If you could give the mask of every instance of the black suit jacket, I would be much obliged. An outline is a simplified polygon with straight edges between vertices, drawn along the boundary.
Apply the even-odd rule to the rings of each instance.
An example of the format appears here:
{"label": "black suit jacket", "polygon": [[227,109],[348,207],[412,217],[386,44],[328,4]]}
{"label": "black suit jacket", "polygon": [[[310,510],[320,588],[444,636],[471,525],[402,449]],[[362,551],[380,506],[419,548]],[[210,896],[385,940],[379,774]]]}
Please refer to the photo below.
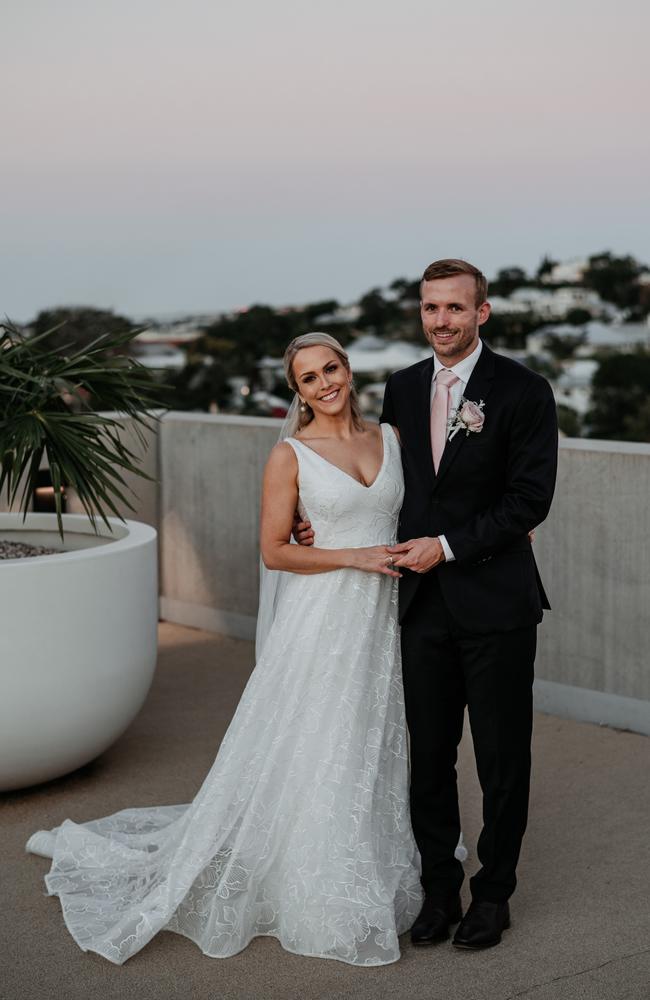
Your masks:
{"label": "black suit jacket", "polygon": [[[547,518],[556,480],[558,442],[556,409],[553,395],[547,380],[516,362],[495,353],[485,344],[464,392],[465,399],[485,402],[483,429],[477,433],[458,432],[445,446],[437,476],[433,466],[430,437],[430,397],[434,357],[391,375],[387,383],[381,420],[399,428],[406,491],[399,521],[399,540],[444,534],[456,559],[436,567],[442,595],[450,613],[467,630],[480,633],[509,630],[538,623],[549,604],[537,569],[527,533]],[[404,617],[423,576],[406,570],[400,583],[400,620]]]}

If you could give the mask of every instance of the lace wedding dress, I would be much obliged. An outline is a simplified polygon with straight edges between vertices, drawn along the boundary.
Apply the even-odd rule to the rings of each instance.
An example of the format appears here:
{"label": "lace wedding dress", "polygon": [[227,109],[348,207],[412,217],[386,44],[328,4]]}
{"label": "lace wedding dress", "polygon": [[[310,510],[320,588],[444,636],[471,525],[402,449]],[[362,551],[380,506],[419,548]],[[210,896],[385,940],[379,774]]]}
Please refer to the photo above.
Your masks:
{"label": "lace wedding dress", "polygon": [[[399,957],[398,935],[410,928],[420,908],[419,860],[409,822],[407,749],[398,639],[396,580],[351,569],[320,574],[288,575],[271,629],[215,761],[192,804],[129,809],[88,823],[65,822],[57,829],[32,835],[26,850],[53,858],[46,880],[48,894],[59,896],[67,928],[80,946],[121,965],[162,929],[190,937],[208,957],[227,957],[239,952],[257,935],[273,935],[291,952],[363,965],[389,964]],[[337,548],[392,543],[403,493],[399,446],[391,427],[383,424],[384,458],[375,482],[367,488],[298,440],[288,439],[298,458],[300,495],[321,547]]]}

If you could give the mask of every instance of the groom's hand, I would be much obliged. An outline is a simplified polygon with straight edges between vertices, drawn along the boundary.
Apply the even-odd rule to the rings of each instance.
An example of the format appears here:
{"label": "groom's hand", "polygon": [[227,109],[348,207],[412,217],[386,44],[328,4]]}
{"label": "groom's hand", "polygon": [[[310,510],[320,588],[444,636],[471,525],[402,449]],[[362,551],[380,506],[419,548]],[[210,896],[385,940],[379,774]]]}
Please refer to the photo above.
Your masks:
{"label": "groom's hand", "polygon": [[292,527],[292,533],[295,540],[299,545],[310,546],[314,544],[314,532],[308,520],[302,521],[296,511]]}
{"label": "groom's hand", "polygon": [[387,549],[390,554],[399,556],[394,561],[395,567],[406,568],[418,573],[426,573],[445,560],[445,554],[438,537],[421,537],[398,544]]}

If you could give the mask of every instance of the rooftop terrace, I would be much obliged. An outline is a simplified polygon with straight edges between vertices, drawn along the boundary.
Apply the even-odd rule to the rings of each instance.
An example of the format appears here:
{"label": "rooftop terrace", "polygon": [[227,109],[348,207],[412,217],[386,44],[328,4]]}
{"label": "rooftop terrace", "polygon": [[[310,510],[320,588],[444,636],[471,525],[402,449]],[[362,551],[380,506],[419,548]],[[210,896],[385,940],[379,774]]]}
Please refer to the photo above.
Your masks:
{"label": "rooftop terrace", "polygon": [[[513,925],[498,948],[482,953],[457,952],[447,943],[427,949],[413,949],[406,934],[399,963],[371,970],[287,954],[274,939],[257,939],[242,953],[228,960],[206,959],[191,941],[164,931],[121,968],[80,951],[65,929],[57,899],[42,894],[48,861],[23,853],[25,840],[36,828],[51,827],[67,817],[83,821],[130,806],[190,801],[206,775],[253,664],[253,650],[250,642],[162,623],[159,667],[152,691],[141,713],[118,743],[97,760],[65,778],[4,797],[2,812],[3,844],[0,875],[4,891],[0,922],[3,964],[0,992],[1,1000],[151,1000],[330,1000],[352,996],[358,1000],[503,1000],[525,997],[535,1000],[648,1000],[650,977],[650,924],[648,904],[648,832],[650,820],[647,785],[650,741],[644,736],[538,714],[535,721],[533,781],[530,820],[519,869],[520,883],[512,903]],[[480,800],[469,735],[461,746],[459,773],[464,834],[469,847],[468,874],[476,867],[475,845],[480,825]]]}

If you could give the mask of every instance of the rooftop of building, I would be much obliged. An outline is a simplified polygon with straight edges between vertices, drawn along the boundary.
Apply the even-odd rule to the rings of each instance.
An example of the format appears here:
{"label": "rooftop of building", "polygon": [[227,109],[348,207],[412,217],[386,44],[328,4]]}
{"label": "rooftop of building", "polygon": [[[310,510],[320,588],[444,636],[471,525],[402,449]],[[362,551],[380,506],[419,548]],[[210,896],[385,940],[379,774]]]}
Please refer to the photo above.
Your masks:
{"label": "rooftop of building", "polygon": [[[0,931],[5,961],[0,994],[7,1000],[88,1000],[188,1000],[330,1000],[353,996],[358,1000],[511,1000],[525,996],[535,1000],[646,1000],[650,975],[650,949],[647,920],[647,849],[650,812],[647,789],[650,740],[643,735],[536,714],[530,819],[519,868],[519,886],[512,901],[512,926],[499,947],[482,953],[459,952],[447,944],[416,950],[404,936],[401,961],[389,966],[368,969],[287,954],[273,938],[256,938],[244,952],[227,960],[207,959],[189,940],[164,931],[122,967],[114,966],[93,954],[81,952],[65,929],[57,898],[45,896],[42,879],[49,862],[24,853],[24,843],[35,829],[54,826],[68,817],[82,822],[126,807],[191,801],[206,776],[252,667],[253,650],[250,642],[165,623],[160,626],[160,657],[154,685],[142,711],[119,741],[97,760],[64,778],[4,796],[2,873],[4,902],[0,914]],[[469,733],[460,747],[459,782],[464,833],[469,849],[468,874],[477,867],[476,841],[480,827],[480,799]]]}

